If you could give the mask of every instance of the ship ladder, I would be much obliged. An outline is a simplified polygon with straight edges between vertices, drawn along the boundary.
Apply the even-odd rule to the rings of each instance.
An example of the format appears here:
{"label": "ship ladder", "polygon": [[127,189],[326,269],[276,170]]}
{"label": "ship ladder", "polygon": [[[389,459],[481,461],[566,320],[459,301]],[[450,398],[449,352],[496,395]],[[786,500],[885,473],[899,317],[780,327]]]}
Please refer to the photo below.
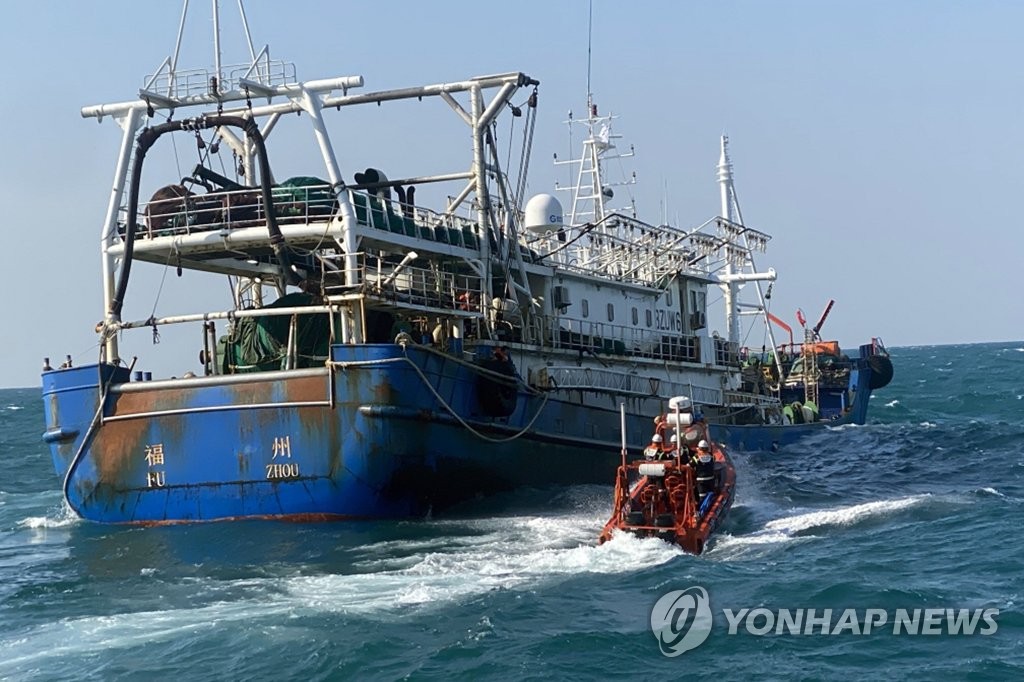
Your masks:
{"label": "ship ladder", "polygon": [[811,401],[816,407],[819,403],[818,368],[817,369],[816,346],[814,340],[813,331],[809,329],[805,329],[805,340],[802,348],[803,364],[803,379],[805,394],[804,405]]}

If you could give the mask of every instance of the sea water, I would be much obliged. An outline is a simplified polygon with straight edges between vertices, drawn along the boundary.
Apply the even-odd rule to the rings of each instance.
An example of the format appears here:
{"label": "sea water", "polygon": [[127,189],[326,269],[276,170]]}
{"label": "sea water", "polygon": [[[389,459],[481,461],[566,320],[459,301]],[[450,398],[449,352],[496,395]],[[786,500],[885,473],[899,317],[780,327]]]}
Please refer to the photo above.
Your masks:
{"label": "sea water", "polygon": [[[667,679],[704,674],[729,679],[1024,679],[1024,548],[1024,342],[894,349],[895,380],[872,398],[867,426],[828,429],[778,453],[736,453],[738,497],[726,524],[704,555],[696,558],[657,540],[619,536],[599,548],[595,540],[610,511],[612,485],[529,489],[468,504],[427,520],[321,524],[239,522],[148,528],[111,527],[82,522],[65,510],[47,449],[40,439],[44,426],[38,389],[0,390],[0,679],[352,679]],[[863,612],[931,609],[994,613],[995,632],[894,634],[890,623],[869,633],[764,629],[769,614],[801,610]],[[651,611],[664,595],[696,587],[706,590],[713,616],[711,630],[700,646],[672,657],[652,631]],[[761,609],[761,618],[730,625],[729,613]]]}

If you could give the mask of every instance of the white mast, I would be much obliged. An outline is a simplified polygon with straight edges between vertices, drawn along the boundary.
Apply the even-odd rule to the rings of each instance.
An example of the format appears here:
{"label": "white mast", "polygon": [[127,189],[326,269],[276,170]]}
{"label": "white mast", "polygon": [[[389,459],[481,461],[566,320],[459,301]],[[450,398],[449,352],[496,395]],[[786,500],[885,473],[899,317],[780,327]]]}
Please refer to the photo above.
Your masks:
{"label": "white mast", "polygon": [[220,38],[219,15],[219,0],[212,0],[213,20],[214,53],[215,61],[215,72],[216,80],[215,91],[210,94],[217,95],[222,88],[222,76],[221,51]]}
{"label": "white mast", "polygon": [[[731,223],[735,223],[734,194],[732,167],[728,154],[728,137],[724,135],[721,138],[721,153],[718,168],[718,178],[721,196],[721,216]],[[725,266],[725,278],[727,282],[722,287],[726,311],[727,333],[728,341],[738,347],[740,334],[739,310],[737,304],[737,282],[732,278],[733,272],[733,259],[726,253]]]}
{"label": "white mast", "polygon": [[[762,274],[757,273],[752,254],[751,235],[744,229],[742,233],[744,244],[743,259],[744,265],[749,265],[752,274],[733,273],[733,255],[737,254],[726,246],[725,275],[719,278],[723,281],[722,288],[727,309],[728,337],[730,342],[739,344],[739,320],[741,303],[737,300],[738,283],[753,281],[758,297],[758,305],[745,307],[755,307],[763,317],[766,331],[772,347],[774,360],[781,377],[782,371],[781,363],[775,351],[777,346],[771,322],[768,317],[767,299],[761,288],[760,281],[775,281],[775,270],[769,269],[768,273]],[[722,207],[722,217],[731,222],[743,226],[743,219],[733,182],[732,165],[728,153],[728,136],[721,136],[721,153],[718,169]]]}

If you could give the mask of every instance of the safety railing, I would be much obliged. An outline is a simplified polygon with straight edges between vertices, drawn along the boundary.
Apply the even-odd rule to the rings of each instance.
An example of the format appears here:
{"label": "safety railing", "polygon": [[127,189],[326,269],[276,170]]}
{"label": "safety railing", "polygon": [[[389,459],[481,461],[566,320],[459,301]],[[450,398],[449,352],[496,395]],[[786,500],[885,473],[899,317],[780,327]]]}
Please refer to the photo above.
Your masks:
{"label": "safety railing", "polygon": [[[169,185],[158,190],[148,202],[142,206],[137,218],[138,230],[135,238],[142,239],[228,229],[235,229],[258,226],[266,223],[266,213],[261,190],[257,188],[213,189],[204,193],[198,193],[182,185]],[[300,184],[304,179],[294,179],[272,188],[272,197],[275,215],[279,224],[304,223],[329,219],[337,212],[337,203],[332,187],[326,184]],[[122,236],[127,228],[126,212],[123,206],[118,226]]]}
{"label": "safety railing", "polygon": [[[216,73],[208,69],[194,69],[171,72],[164,70],[145,79],[145,90],[167,97],[179,99],[210,94]],[[250,65],[237,65],[225,66],[221,71],[227,75],[223,82],[217,84],[218,93],[241,89],[238,80],[247,74],[250,79],[269,87],[274,87],[296,82],[296,68],[294,63],[277,60],[260,60],[255,68]]]}
{"label": "safety railing", "polygon": [[[194,182],[191,189],[181,185],[170,185],[160,189],[141,209],[137,217],[138,231],[135,236],[140,239],[251,227],[266,224],[266,212],[260,188],[215,189],[208,182],[204,194],[193,191],[200,182]],[[378,196],[347,189],[357,224],[390,233],[447,244],[476,251],[480,248],[481,232],[476,220],[455,214],[444,214],[422,207],[398,203]],[[338,213],[338,204],[333,187],[329,184],[309,183],[307,178],[294,178],[272,188],[274,212],[279,224],[308,223],[332,218]],[[119,222],[120,233],[124,234],[127,222],[123,206]],[[524,246],[522,250],[525,257],[537,257]],[[492,234],[490,238],[492,250],[498,247]]]}
{"label": "safety railing", "polygon": [[[361,254],[359,269],[360,292],[398,304],[408,304],[441,310],[467,312],[478,305],[482,295],[482,280],[478,275],[407,265],[390,258]],[[329,295],[351,291],[343,287],[329,288],[324,292]]]}
{"label": "safety railing", "polygon": [[700,362],[700,337],[666,333],[662,331],[608,323],[585,321],[544,316],[543,321],[543,342],[556,348],[613,355],[626,355],[681,362]]}
{"label": "safety railing", "polygon": [[552,366],[541,368],[537,376],[537,385],[548,389],[573,389],[643,396],[656,396],[665,398],[681,395],[688,396],[695,404],[714,405],[723,405],[723,391],[717,388],[695,385],[689,382],[680,382],[641,375],[637,373],[598,368],[586,368],[573,366]]}

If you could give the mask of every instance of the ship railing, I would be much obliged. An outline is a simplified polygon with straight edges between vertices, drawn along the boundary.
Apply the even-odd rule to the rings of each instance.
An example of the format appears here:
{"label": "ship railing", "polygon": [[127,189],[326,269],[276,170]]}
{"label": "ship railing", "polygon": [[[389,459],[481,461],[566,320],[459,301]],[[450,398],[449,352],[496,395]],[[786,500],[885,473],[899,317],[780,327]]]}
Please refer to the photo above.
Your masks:
{"label": "ship railing", "polygon": [[[330,298],[347,294],[358,293],[384,301],[391,305],[424,308],[466,316],[477,314],[483,290],[481,277],[472,273],[446,271],[433,267],[418,267],[393,256],[362,254],[358,255],[357,277],[358,285],[351,287],[344,284],[325,284],[324,293]],[[345,256],[334,257],[340,260]]]}
{"label": "ship railing", "polygon": [[242,319],[286,316],[291,318],[288,337],[279,357],[267,358],[281,364],[276,369],[287,370],[299,368],[300,361],[314,364],[327,361],[328,357],[302,357],[298,347],[299,330],[297,322],[299,316],[312,315],[328,315],[331,327],[331,338],[336,338],[334,327],[337,315],[344,308],[344,301],[338,300],[330,304],[271,307],[176,315],[160,317],[151,317],[144,320],[126,321],[110,325],[105,329],[106,333],[150,327],[156,333],[158,328],[164,325],[201,323],[204,349],[202,358],[205,374],[222,374],[221,358],[217,358],[219,338],[216,328],[216,321],[227,321],[230,329],[235,322]]}
{"label": "ship railing", "polygon": [[[143,205],[137,217],[139,228],[135,238],[141,239],[182,235],[219,230],[253,227],[266,224],[266,213],[261,190],[257,188],[234,188],[196,193],[182,185],[170,185],[159,190],[150,201]],[[274,186],[272,193],[275,215],[279,224],[306,223],[331,219],[338,210],[333,188],[328,184],[281,185]],[[123,207],[118,229],[123,235],[126,229],[125,209]]]}
{"label": "ship railing", "polygon": [[597,368],[570,366],[551,366],[540,368],[537,375],[539,386],[555,390],[565,389],[586,390],[641,396],[660,397],[666,398],[679,395],[689,396],[694,403],[708,405],[722,405],[724,395],[721,389],[641,375],[635,372],[631,372]]}
{"label": "ship railing", "polygon": [[[355,212],[357,224],[390,233],[436,242],[478,251],[480,245],[480,229],[476,220],[450,212],[442,213],[423,207],[383,199],[375,194],[349,189],[349,196]],[[491,247],[497,247],[492,234]]]}
{"label": "ship railing", "polygon": [[[217,84],[217,91],[221,94],[232,91],[245,92],[239,80],[245,78],[270,88],[297,82],[295,63],[278,60],[261,59],[254,64],[234,65],[222,67],[222,74],[227,74],[223,81]],[[208,69],[177,70],[172,73],[162,68],[157,74],[147,77],[143,93],[149,92],[162,97],[180,100],[190,97],[210,95],[215,72]]]}
{"label": "ship railing", "polygon": [[700,337],[669,332],[662,330],[645,329],[635,326],[542,316],[543,327],[546,331],[542,342],[555,348],[617,356],[636,356],[660,360],[683,362],[700,362]]}
{"label": "ship railing", "polygon": [[[440,212],[427,208],[380,198],[373,194],[349,190],[358,224],[385,232],[477,251],[481,248],[482,231],[476,218],[460,215],[452,212]],[[517,245],[525,262],[538,262],[542,256],[522,241]],[[490,253],[499,254],[499,244],[493,230],[488,230]]]}
{"label": "ship railing", "polygon": [[[141,239],[244,228],[265,225],[266,217],[262,193],[258,188],[222,189],[195,194],[192,190],[180,185],[167,186],[158,191],[150,201],[142,206],[137,218],[139,229],[135,237]],[[402,205],[369,193],[347,189],[357,224],[390,234],[397,234],[474,250],[480,248],[480,229],[476,220],[452,213],[440,213],[427,208],[408,204]],[[273,187],[272,194],[275,215],[280,225],[305,224],[333,219],[338,213],[338,204],[333,187],[329,184],[298,184],[298,178]],[[118,229],[124,234],[127,222],[123,207]],[[524,256],[537,256],[523,246]],[[492,234],[491,246],[497,248]]]}
{"label": "ship railing", "polygon": [[778,397],[751,393],[740,391],[724,391],[724,395],[725,399],[730,406],[742,406],[740,405],[763,407],[777,407],[781,404]]}

